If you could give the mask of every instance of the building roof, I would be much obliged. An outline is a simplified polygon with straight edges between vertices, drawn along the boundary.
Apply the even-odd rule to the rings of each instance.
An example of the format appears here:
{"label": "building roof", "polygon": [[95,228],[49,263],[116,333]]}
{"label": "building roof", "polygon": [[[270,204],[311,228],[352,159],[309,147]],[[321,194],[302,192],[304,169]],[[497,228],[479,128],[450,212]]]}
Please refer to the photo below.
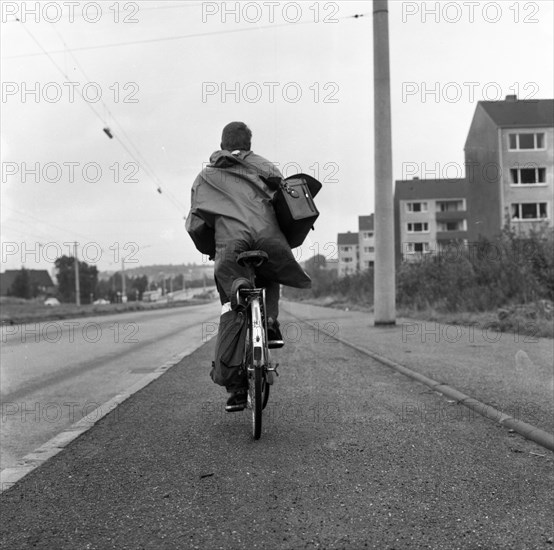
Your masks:
{"label": "building roof", "polygon": [[499,127],[554,127],[554,99],[530,100],[518,100],[516,96],[507,96],[505,100],[501,101],[481,101],[477,104],[480,105],[495,123]]}
{"label": "building roof", "polygon": [[372,214],[368,216],[359,216],[359,231],[373,231],[374,229],[374,214]]}
{"label": "building roof", "polygon": [[[35,285],[39,287],[53,287],[54,284],[47,270],[27,270],[29,273],[31,285]],[[7,270],[3,273],[0,273],[0,295],[6,295],[21,270]]]}
{"label": "building roof", "polygon": [[339,233],[337,242],[339,246],[342,245],[358,245],[359,240],[358,235],[358,233],[346,232],[348,233]]}
{"label": "building roof", "polygon": [[395,201],[399,200],[422,199],[463,198],[467,196],[467,180],[464,178],[453,178],[451,179],[423,179],[397,180],[395,183]]}

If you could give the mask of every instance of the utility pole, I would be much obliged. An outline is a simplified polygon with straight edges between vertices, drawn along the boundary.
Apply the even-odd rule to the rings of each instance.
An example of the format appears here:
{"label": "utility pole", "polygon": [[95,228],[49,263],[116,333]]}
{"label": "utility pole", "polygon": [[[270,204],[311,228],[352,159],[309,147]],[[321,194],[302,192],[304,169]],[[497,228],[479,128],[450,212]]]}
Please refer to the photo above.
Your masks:
{"label": "utility pole", "polygon": [[388,0],[373,0],[373,37],[374,69],[374,139],[375,161],[375,253],[374,320],[375,325],[392,325],[396,324],[395,293],[394,222],[392,180],[392,146],[391,123],[390,76],[388,17]]}
{"label": "utility pole", "polygon": [[74,244],[74,256],[75,278],[75,283],[76,301],[76,305],[79,306],[81,305],[80,298],[80,288],[79,275],[78,252],[77,254],[78,248],[78,244],[76,241]]}
{"label": "utility pole", "polygon": [[126,287],[124,265],[124,260],[122,257],[121,261],[122,271],[122,302],[126,301],[125,300],[124,298],[126,295]]}

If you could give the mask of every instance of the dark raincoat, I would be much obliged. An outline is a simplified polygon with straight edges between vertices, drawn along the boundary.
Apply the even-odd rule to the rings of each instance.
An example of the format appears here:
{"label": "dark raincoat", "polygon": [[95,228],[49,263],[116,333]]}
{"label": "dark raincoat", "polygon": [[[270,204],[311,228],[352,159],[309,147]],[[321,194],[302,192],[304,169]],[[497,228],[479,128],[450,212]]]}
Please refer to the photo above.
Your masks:
{"label": "dark raincoat", "polygon": [[311,280],[294,258],[288,242],[279,227],[271,201],[276,188],[275,183],[270,178],[282,178],[281,173],[271,162],[250,151],[241,151],[234,154],[227,151],[217,151],[211,155],[209,165],[204,168],[193,183],[191,199],[191,209],[186,221],[186,228],[199,251],[215,259],[215,275],[219,290],[229,297],[233,280],[248,273],[236,263],[236,254],[246,250],[262,250],[268,253],[270,259],[258,272],[263,279],[299,288],[310,288]]}

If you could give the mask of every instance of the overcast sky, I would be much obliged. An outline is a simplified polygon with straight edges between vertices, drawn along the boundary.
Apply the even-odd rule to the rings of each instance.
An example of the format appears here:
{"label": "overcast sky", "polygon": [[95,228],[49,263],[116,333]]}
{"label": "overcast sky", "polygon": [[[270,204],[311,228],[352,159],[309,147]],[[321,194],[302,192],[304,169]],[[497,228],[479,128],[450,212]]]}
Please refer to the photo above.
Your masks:
{"label": "overcast sky", "polygon": [[[211,153],[219,148],[222,126],[233,120],[245,121],[253,131],[253,150],[283,167],[288,175],[300,171],[316,176],[324,185],[316,201],[322,215],[298,256],[302,261],[317,252],[333,257],[337,232],[357,231],[357,217],[374,212],[372,2],[200,2],[186,1],[110,2],[81,2],[72,8],[63,2],[44,2],[36,15],[30,11],[37,2],[2,2],[2,113],[2,268],[50,268],[58,250],[68,253],[68,242],[78,241],[86,260],[104,270],[116,270],[122,254],[138,264],[202,262],[184,228],[192,183]],[[463,145],[478,100],[498,100],[516,92],[519,98],[553,98],[553,5],[552,1],[448,2],[406,2],[390,0],[389,7],[394,178],[463,176]],[[102,129],[107,126],[115,138],[109,139]]]}

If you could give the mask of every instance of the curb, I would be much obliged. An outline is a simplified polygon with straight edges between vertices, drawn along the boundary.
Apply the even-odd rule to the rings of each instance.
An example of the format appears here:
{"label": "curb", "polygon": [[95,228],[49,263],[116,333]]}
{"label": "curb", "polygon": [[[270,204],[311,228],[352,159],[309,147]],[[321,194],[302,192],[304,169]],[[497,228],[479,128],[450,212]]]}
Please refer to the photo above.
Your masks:
{"label": "curb", "polygon": [[554,452],[554,435],[532,425],[505,414],[495,408],[465,394],[448,385],[439,382],[367,349],[363,348],[336,336],[323,328],[300,318],[287,310],[289,315],[349,347],[372,358],[390,368],[431,388],[435,391],[453,399],[475,412],[488,419],[495,421],[543,447]]}
{"label": "curb", "polygon": [[198,347],[188,348],[183,352],[175,355],[170,359],[120,393],[101,405],[90,413],[64,430],[30,453],[19,459],[17,465],[3,469],[0,473],[0,493],[6,491],[28,474],[56,455],[81,435],[89,430],[98,422],[134,394],[161,376],[168,370],[176,365],[184,358],[209,341],[215,334],[207,336]]}

